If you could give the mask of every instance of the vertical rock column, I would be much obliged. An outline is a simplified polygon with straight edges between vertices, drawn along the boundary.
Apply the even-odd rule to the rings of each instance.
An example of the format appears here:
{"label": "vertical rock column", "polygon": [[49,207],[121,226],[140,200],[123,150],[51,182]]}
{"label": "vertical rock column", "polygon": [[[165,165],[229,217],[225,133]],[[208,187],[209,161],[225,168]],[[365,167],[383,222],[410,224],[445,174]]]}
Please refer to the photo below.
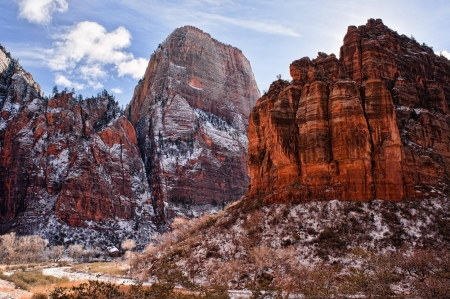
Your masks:
{"label": "vertical rock column", "polygon": [[252,182],[250,192],[260,193],[265,193],[270,190],[275,190],[280,188],[280,186],[288,186],[298,181],[300,173],[297,153],[297,139],[298,133],[295,124],[295,115],[300,95],[300,89],[296,87],[291,87],[284,89],[287,82],[280,80],[273,83],[265,101],[260,103],[253,108],[252,118],[250,118],[248,134],[249,142],[249,170],[251,177],[255,178]]}
{"label": "vertical rock column", "polygon": [[352,78],[354,80],[360,85],[362,81],[362,64],[361,41],[361,33],[356,26],[349,26],[346,36],[344,38],[344,45],[341,47],[340,54],[341,59],[346,68],[348,77]]}
{"label": "vertical rock column", "polygon": [[399,131],[396,122],[395,110],[391,96],[380,79],[373,79],[366,82],[365,97],[365,110],[369,125],[373,144],[373,177],[375,185],[375,198],[397,200],[404,198],[402,172],[401,164],[402,158],[401,143]]}
{"label": "vertical rock column", "polygon": [[338,81],[334,86],[330,98],[330,118],[332,149],[333,156],[338,166],[338,175],[335,179],[335,184],[339,198],[343,198],[351,200],[365,200],[373,198],[373,186],[371,160],[371,139],[361,102],[360,94],[357,84],[353,81]]}
{"label": "vertical rock column", "polygon": [[328,115],[328,107],[329,89],[326,83],[321,81],[316,81],[310,85],[308,84],[304,86],[300,100],[299,107],[297,112],[296,119],[299,131],[299,159],[301,164],[302,178],[303,183],[308,186],[312,198],[334,196],[334,192],[327,190],[325,186],[329,186],[332,178],[336,172],[335,163],[331,163],[332,157],[329,122]]}

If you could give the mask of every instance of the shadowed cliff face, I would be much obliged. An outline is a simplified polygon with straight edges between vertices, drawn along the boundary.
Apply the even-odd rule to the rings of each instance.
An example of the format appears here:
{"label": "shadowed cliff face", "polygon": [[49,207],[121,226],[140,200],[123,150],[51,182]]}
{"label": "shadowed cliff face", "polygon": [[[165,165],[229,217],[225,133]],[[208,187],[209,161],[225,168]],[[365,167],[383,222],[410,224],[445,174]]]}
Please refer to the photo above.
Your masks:
{"label": "shadowed cliff face", "polygon": [[448,113],[448,102],[450,98],[450,63],[446,58],[436,56],[431,49],[391,30],[380,21],[371,19],[365,26],[349,27],[338,59],[333,55],[319,54],[316,59],[303,58],[292,63],[290,67],[292,82],[278,80],[272,84],[267,94],[259,99],[252,111],[249,122],[249,163],[251,187],[247,197],[261,197],[270,202],[285,202],[314,199],[368,200],[373,199],[400,200],[408,198],[425,198],[448,194],[450,186],[450,117]]}
{"label": "shadowed cliff face", "polygon": [[99,222],[104,220],[115,219],[129,220],[136,215],[137,210],[147,209],[147,216],[151,215],[150,205],[145,202],[150,199],[149,188],[145,181],[144,167],[139,155],[134,128],[126,119],[116,114],[118,110],[116,104],[108,98],[88,99],[79,103],[69,92],[54,97],[47,102],[38,97],[23,104],[15,116],[11,118],[4,132],[0,154],[0,202],[1,220],[7,221],[19,216],[30,214],[38,215],[44,213],[54,214],[60,219],[71,226],[85,226],[87,221]]}
{"label": "shadowed cliff face", "polygon": [[[116,233],[123,232],[129,236],[136,234],[146,235],[151,231],[150,224],[154,214],[150,203],[151,194],[146,180],[144,165],[140,156],[134,128],[126,118],[119,115],[117,104],[107,93],[100,97],[80,101],[73,98],[71,93],[63,92],[48,100],[42,98],[40,90],[30,74],[24,71],[17,61],[11,58],[4,48],[0,47],[0,223],[2,231],[13,229],[21,233],[39,233],[51,239],[74,227],[83,227],[88,230],[87,237],[96,230],[109,230],[119,222],[123,222],[123,227],[116,228]],[[137,219],[146,223],[146,231],[138,232]],[[106,238],[109,243],[116,237],[111,235]],[[58,238],[57,242],[66,242]],[[131,231],[133,225],[137,226]]]}
{"label": "shadowed cliff face", "polygon": [[127,111],[127,115],[136,129],[139,146],[146,168],[149,184],[153,187],[154,207],[163,218],[164,202],[200,205],[234,201],[247,192],[249,180],[246,158],[247,154],[247,136],[248,116],[252,107],[260,95],[249,63],[240,50],[216,41],[209,35],[193,27],[187,26],[176,30],[162,43],[151,57],[145,76],[139,83]]}
{"label": "shadowed cliff face", "polygon": [[81,243],[93,246],[112,246],[127,238],[135,238],[140,246],[148,243],[155,228],[152,223],[154,215],[150,200],[151,194],[146,180],[144,166],[139,153],[135,131],[130,122],[119,114],[117,103],[105,92],[100,96],[82,101],[76,99],[68,92],[59,93],[49,100],[43,98],[39,85],[0,44],[0,233],[14,231],[20,234],[39,234],[50,240],[51,244],[66,244]]}

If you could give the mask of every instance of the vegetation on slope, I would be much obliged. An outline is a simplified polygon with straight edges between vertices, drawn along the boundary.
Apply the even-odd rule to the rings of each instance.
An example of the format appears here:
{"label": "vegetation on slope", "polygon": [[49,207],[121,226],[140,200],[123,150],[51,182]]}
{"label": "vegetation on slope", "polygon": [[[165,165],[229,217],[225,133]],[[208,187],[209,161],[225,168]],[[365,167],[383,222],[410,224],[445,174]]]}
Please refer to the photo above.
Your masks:
{"label": "vegetation on slope", "polygon": [[315,202],[303,202],[298,204],[265,206],[261,203],[241,201],[216,215],[211,215],[195,220],[176,219],[172,225],[172,233],[160,236],[135,262],[135,270],[157,281],[170,269],[178,270],[193,283],[204,287],[221,286],[230,289],[247,289],[251,291],[253,298],[288,298],[289,294],[302,294],[307,298],[343,298],[351,294],[357,294],[372,298],[449,298],[450,290],[450,254],[448,247],[450,240],[448,231],[450,227],[449,200],[443,199],[391,202],[378,200],[367,202],[345,202],[339,201]]}

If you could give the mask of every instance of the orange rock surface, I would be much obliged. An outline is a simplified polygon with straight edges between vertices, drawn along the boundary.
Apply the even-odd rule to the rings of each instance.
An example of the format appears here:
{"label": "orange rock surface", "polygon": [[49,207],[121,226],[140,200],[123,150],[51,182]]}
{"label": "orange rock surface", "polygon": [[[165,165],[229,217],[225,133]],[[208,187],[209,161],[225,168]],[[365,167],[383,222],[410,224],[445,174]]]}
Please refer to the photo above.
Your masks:
{"label": "orange rock surface", "polygon": [[259,99],[251,113],[248,132],[249,144],[249,164],[251,184],[247,197],[261,197],[270,202],[289,202],[313,199],[371,200],[376,198],[388,200],[401,200],[409,198],[424,198],[447,195],[450,191],[450,117],[448,110],[450,95],[450,63],[446,58],[435,55],[432,49],[386,27],[381,20],[370,19],[365,26],[349,26],[338,60],[335,55],[320,53],[316,59],[303,58],[292,63],[290,67],[292,82],[280,80],[273,83],[266,95]]}

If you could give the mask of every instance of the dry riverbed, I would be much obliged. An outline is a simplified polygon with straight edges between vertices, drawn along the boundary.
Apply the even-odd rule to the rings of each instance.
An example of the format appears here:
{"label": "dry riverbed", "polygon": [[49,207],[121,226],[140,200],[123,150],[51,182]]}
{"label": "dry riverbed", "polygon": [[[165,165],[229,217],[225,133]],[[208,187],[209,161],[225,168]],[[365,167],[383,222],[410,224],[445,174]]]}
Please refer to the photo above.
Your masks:
{"label": "dry riverbed", "polygon": [[[39,267],[43,275],[48,276],[52,276],[58,278],[66,278],[69,282],[62,285],[58,284],[54,284],[38,288],[31,289],[30,292],[17,288],[13,283],[0,279],[0,299],[29,299],[34,294],[31,292],[42,292],[49,293],[50,290],[57,286],[67,287],[91,280],[96,280],[100,281],[126,285],[132,285],[136,283],[136,280],[126,275],[128,268],[125,263],[117,263],[107,262],[105,263],[96,263],[80,264],[72,266],[60,267]],[[239,291],[238,290],[234,291],[230,290],[229,293],[231,299],[242,299],[250,297],[250,292],[245,290]],[[4,274],[11,275],[16,271],[6,271],[3,268]],[[150,286],[152,282],[144,282],[143,286]],[[180,292],[184,290],[179,287]]]}

